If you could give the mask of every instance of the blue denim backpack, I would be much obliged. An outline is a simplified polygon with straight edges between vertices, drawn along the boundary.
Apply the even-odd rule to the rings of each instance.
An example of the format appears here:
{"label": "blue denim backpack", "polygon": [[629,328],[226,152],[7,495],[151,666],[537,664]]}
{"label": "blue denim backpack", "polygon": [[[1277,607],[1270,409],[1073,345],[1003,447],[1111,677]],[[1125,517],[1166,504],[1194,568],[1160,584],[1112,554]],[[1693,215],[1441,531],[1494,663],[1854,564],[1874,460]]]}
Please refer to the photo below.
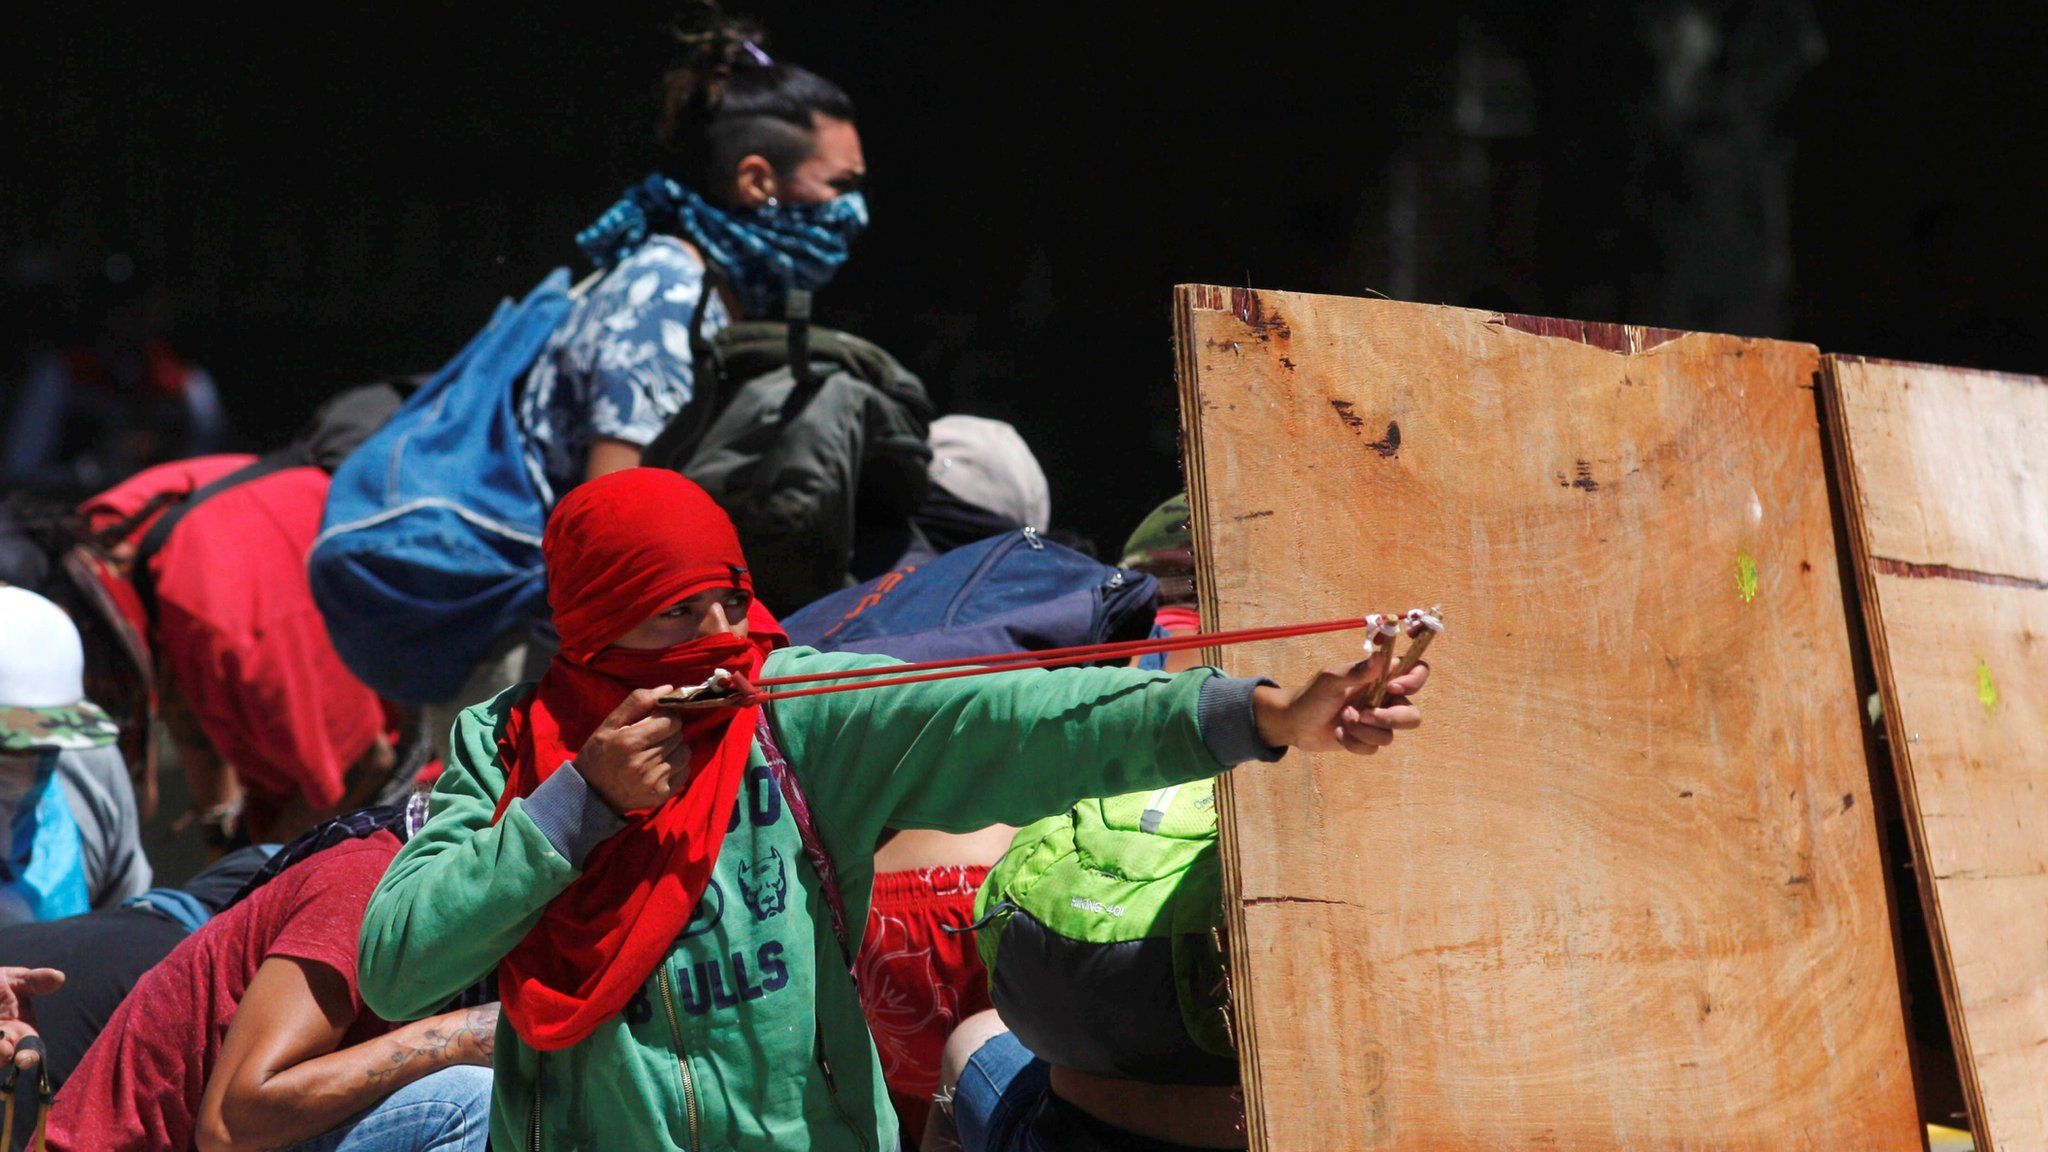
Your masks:
{"label": "blue denim backpack", "polygon": [[1038,536],[1029,528],[999,535],[903,568],[814,602],[782,621],[792,642],[824,650],[879,654],[915,661],[1045,649],[1144,637],[1151,625],[1157,582],[1149,575],[1108,565]]}
{"label": "blue denim backpack", "polygon": [[541,538],[552,495],[515,409],[516,389],[573,303],[568,273],[557,269],[520,303],[502,302],[483,331],[337,467],[308,565],[311,588],[338,654],[363,682],[389,699],[417,704],[449,700],[501,636],[546,614]]}

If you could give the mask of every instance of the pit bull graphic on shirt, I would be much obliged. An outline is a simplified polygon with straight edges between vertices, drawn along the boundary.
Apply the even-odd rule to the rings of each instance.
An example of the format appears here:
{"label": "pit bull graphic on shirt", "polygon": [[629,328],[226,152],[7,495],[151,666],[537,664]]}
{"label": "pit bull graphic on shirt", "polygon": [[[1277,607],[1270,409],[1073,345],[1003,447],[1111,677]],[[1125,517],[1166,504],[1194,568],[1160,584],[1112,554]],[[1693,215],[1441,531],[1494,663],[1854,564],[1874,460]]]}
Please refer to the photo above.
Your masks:
{"label": "pit bull graphic on shirt", "polygon": [[751,862],[741,861],[738,871],[738,878],[744,900],[760,922],[782,913],[787,907],[787,876],[784,859],[776,847],[769,847],[758,857]]}

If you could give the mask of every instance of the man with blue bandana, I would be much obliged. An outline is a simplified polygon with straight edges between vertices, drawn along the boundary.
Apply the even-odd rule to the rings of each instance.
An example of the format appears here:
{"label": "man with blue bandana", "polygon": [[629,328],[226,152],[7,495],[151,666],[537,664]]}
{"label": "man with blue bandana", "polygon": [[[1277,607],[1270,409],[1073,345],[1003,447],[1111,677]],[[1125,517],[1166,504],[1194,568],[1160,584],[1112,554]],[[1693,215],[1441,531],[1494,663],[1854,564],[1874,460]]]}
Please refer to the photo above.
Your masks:
{"label": "man with blue bandana", "polygon": [[[665,97],[655,169],[574,237],[598,270],[551,336],[517,390],[518,413],[550,506],[589,479],[642,464],[645,449],[698,397],[698,354],[710,355],[711,339],[735,321],[778,317],[791,289],[819,290],[835,277],[870,218],[862,188],[868,171],[850,97],[833,81],[767,54],[767,36],[759,26],[706,4],[673,27],[682,57],[664,78]],[[455,696],[428,709],[428,731],[441,741],[460,709],[540,672],[549,654],[546,641],[519,632],[503,638]]]}
{"label": "man with blue bandana", "polygon": [[682,32],[685,60],[670,75],[660,170],[634,185],[575,240],[602,273],[580,298],[526,377],[520,413],[556,499],[587,479],[640,464],[643,451],[696,394],[696,352],[731,321],[778,316],[789,289],[821,289],[839,270],[870,217],[861,189],[867,170],[851,101],[837,85],[801,67],[768,57],[760,29],[748,22],[718,17],[710,28]]}

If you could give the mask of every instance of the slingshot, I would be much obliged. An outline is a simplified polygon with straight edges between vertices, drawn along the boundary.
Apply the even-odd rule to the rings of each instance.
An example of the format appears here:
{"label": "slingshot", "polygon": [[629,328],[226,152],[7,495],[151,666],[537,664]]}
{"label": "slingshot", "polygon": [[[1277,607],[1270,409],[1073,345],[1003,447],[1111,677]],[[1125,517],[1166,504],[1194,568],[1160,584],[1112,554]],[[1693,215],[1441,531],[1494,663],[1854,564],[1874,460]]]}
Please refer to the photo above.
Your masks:
{"label": "slingshot", "polygon": [[[46,1130],[54,1094],[48,1071],[48,1053],[40,1037],[30,1036],[22,1039],[19,1048],[36,1052],[41,1058],[36,1066],[37,1082],[37,1105],[36,1120],[32,1136],[24,1147],[24,1152],[46,1152]],[[0,1080],[0,1095],[4,1095],[4,1104],[0,1104],[0,1143],[12,1141],[15,1124],[17,1083],[22,1069],[10,1059],[4,1080]]]}
{"label": "slingshot", "polygon": [[[749,680],[722,668],[702,683],[657,699],[658,707],[686,709],[745,706],[792,698],[983,675],[1026,668],[1047,668],[1126,659],[1151,654],[1240,644],[1364,628],[1371,632],[1366,646],[1369,656],[1385,651],[1387,660],[1369,698],[1371,707],[1379,707],[1389,681],[1413,669],[1435,635],[1443,631],[1440,606],[1427,610],[1416,608],[1403,615],[1377,614],[1319,622],[1093,644],[1037,651],[1014,652]],[[1391,648],[1404,632],[1412,643],[1396,668]]]}

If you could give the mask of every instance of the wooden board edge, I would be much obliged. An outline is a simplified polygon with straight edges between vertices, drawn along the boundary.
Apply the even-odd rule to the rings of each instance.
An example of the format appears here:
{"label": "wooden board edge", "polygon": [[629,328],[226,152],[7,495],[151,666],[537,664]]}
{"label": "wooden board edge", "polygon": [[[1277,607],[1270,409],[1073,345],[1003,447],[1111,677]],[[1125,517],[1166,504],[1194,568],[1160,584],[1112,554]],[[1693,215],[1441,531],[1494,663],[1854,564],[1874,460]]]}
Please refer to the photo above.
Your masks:
{"label": "wooden board edge", "polygon": [[[1249,970],[1251,959],[1239,854],[1232,771],[1223,771],[1216,777],[1218,843],[1228,967],[1231,1034],[1237,1047],[1249,1152],[1267,1152],[1270,1142],[1264,1111],[1251,980],[1236,977]],[[1225,290],[1207,286],[1182,285],[1175,288],[1172,319],[1175,351],[1175,374],[1180,403],[1180,438],[1196,566],[1196,590],[1203,629],[1217,629],[1217,587],[1213,566],[1201,559],[1215,554],[1209,545],[1211,517],[1200,428],[1199,364],[1194,331],[1194,310],[1218,310]],[[1202,648],[1200,657],[1206,664],[1222,667],[1222,649]]]}
{"label": "wooden board edge", "polygon": [[2037,386],[2044,385],[2044,377],[2033,374],[1973,367],[1964,367],[1857,354],[1829,353],[1825,358],[1828,362],[1849,365],[1865,365],[1912,370],[1938,371],[1946,373],[1966,373],[1970,375]]}
{"label": "wooden board edge", "polygon": [[[1875,556],[1871,550],[1855,459],[1854,437],[1845,409],[1840,368],[1848,365],[1895,363],[1827,353],[1821,361],[1822,416],[1829,448],[1834,454],[1839,502],[1847,535],[1862,623],[1882,706],[1888,754],[1913,857],[1911,864],[1918,896],[1927,924],[1947,1023],[1976,1152],[1998,1152],[1983,1120],[1985,1114],[1945,925],[1931,867],[1913,769],[1911,734],[1904,723],[1887,635]],[[1885,829],[1878,829],[1881,848]],[[1899,986],[1907,988],[1902,971]]]}

